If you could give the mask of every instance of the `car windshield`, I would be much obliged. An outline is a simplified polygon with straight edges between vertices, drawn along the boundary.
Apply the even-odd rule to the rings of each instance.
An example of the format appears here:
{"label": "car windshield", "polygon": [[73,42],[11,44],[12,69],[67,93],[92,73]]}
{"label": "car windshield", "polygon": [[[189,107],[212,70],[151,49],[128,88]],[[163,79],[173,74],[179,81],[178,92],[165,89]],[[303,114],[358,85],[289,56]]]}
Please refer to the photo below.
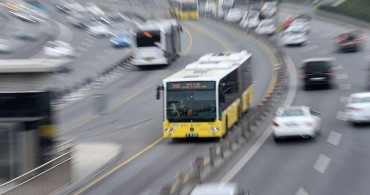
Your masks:
{"label": "car windshield", "polygon": [[302,109],[286,109],[286,111],[285,109],[281,115],[281,117],[291,117],[304,116],[304,113]]}
{"label": "car windshield", "polygon": [[370,97],[360,97],[362,98],[358,97],[354,97],[352,98],[351,99],[351,103],[369,103],[370,101]]}
{"label": "car windshield", "polygon": [[302,30],[297,29],[293,30],[292,30],[288,32],[289,34],[294,35],[302,34],[306,33]]}
{"label": "car windshield", "polygon": [[307,62],[305,66],[305,70],[308,72],[313,73],[317,72],[328,71],[330,69],[329,65],[327,61],[313,61],[311,62]]}

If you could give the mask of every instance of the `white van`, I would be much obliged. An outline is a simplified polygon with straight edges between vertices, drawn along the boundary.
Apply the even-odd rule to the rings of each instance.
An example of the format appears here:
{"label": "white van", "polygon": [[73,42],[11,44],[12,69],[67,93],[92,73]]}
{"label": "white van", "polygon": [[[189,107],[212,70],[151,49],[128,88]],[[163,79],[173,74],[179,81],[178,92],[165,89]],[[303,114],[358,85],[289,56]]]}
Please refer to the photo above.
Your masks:
{"label": "white van", "polygon": [[160,65],[170,65],[179,55],[179,48],[180,42],[179,40],[180,36],[177,37],[174,26],[172,25],[170,21],[156,20],[158,21],[148,21],[139,27],[139,29],[136,33],[131,53],[131,64],[137,66]]}

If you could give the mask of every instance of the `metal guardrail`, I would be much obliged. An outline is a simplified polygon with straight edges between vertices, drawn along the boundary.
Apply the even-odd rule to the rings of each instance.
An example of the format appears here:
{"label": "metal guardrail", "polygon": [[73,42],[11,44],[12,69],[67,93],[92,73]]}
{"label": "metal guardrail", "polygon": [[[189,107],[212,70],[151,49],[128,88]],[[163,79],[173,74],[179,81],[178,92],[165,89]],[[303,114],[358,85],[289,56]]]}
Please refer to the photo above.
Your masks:
{"label": "metal guardrail", "polygon": [[64,149],[59,151],[59,153],[64,153],[46,163],[20,176],[1,185],[0,186],[0,194],[13,195],[25,194],[30,195],[38,195],[49,194],[70,183],[72,178],[71,166],[72,154],[70,142],[62,144],[61,145]]}
{"label": "metal guardrail", "polygon": [[213,145],[209,148],[209,153],[206,157],[200,156],[197,157],[192,161],[187,173],[181,172],[176,175],[175,180],[164,185],[161,189],[161,195],[172,195],[189,194],[192,189],[198,184],[204,182],[217,172],[222,166],[243,144],[247,142],[248,138],[252,136],[254,132],[261,129],[276,110],[287,91],[288,81],[287,68],[285,60],[286,55],[283,49],[274,36],[265,36],[257,34],[253,31],[251,29],[243,28],[237,24],[225,22],[221,19],[209,18],[208,19],[221,25],[225,25],[242,34],[263,44],[263,46],[268,47],[274,57],[275,57],[271,84],[265,96],[259,105],[249,110],[231,130],[226,138],[222,139],[220,143]]}

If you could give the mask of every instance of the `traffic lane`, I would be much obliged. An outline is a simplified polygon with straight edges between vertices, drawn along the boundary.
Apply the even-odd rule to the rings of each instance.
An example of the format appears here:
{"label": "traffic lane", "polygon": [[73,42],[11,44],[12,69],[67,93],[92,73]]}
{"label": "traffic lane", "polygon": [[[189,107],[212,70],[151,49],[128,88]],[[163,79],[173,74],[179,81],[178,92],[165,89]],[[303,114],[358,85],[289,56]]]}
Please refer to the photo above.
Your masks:
{"label": "traffic lane", "polygon": [[[82,141],[115,141],[115,139],[119,139],[117,142],[123,146],[122,157],[118,162],[122,162],[134,155],[142,149],[146,147],[162,136],[162,127],[163,117],[162,119],[163,104],[159,101],[155,100],[154,96],[155,92],[155,87],[153,87],[134,98],[128,104],[124,104],[118,109],[112,110],[109,114],[119,117],[120,120],[117,124],[123,125],[131,121],[124,121],[127,120],[136,120],[139,118],[145,118],[144,116],[150,115],[158,117],[156,120],[151,120],[147,124],[147,126],[139,127],[133,132],[137,132],[132,136],[127,135],[131,131],[121,132],[117,132],[120,134],[112,134],[108,135],[102,134],[97,137],[93,137],[87,138]],[[194,42],[193,48],[187,56],[181,58],[170,66],[171,70],[171,73],[183,68],[186,65],[197,59],[206,52],[211,52],[214,50],[220,50],[222,47],[215,42],[210,45],[214,47],[208,47],[203,44],[197,44],[203,41],[210,42],[210,38],[198,33],[199,34],[194,33],[194,30],[188,28],[192,34],[193,44]],[[139,71],[146,76],[134,79],[141,80],[143,78],[150,79],[154,74],[150,71]],[[117,187],[108,188],[99,186],[99,189],[93,189],[94,193],[99,193],[100,190],[109,192],[109,188],[113,190]],[[108,129],[100,127],[99,131],[103,132],[109,130],[116,129],[117,126],[114,125]],[[162,71],[161,74],[157,74],[157,77],[155,83],[160,85],[162,78],[157,78],[164,75]],[[98,124],[104,123],[104,121],[108,119],[99,120],[100,118],[91,122],[91,123]],[[79,132],[79,128],[66,134],[65,137]],[[109,182],[105,185],[113,185]],[[115,117],[106,117],[111,119]]]}
{"label": "traffic lane", "polygon": [[117,63],[129,56],[129,49],[119,49],[113,48],[110,44],[109,40],[105,39],[99,39],[94,42],[88,42],[90,47],[89,51],[84,52],[77,56],[68,66],[70,72],[55,75],[56,88],[59,89],[71,88],[83,82],[87,78],[97,78],[101,72],[107,68],[114,66]]}
{"label": "traffic lane", "polygon": [[252,63],[252,72],[254,87],[253,96],[253,106],[258,105],[264,97],[270,84],[271,80],[272,70],[271,59],[262,48],[253,41],[248,40],[245,36],[233,30],[228,27],[211,22],[201,19],[203,20],[198,20],[202,27],[209,29],[208,32],[211,32],[218,36],[222,40],[227,43],[233,48],[238,48],[234,51],[246,50],[252,54],[251,65]]}
{"label": "traffic lane", "polygon": [[[116,114],[123,122],[118,123],[122,125],[130,121],[123,121],[130,118],[141,118],[148,115],[157,116],[155,120],[150,121],[147,126],[139,127],[133,132],[140,132],[140,135],[131,136],[131,137],[124,135],[108,135],[106,136],[102,135],[94,139],[90,138],[90,141],[97,141],[97,139],[106,137],[106,141],[109,141],[113,139],[121,139],[118,143],[123,145],[122,158],[117,162],[123,162],[134,155],[141,150],[149,145],[162,136],[162,125],[163,119],[162,115],[163,109],[163,105],[162,101],[155,100],[155,89],[154,85],[151,89],[145,90],[142,95],[137,96],[127,104],[123,104],[119,109],[114,110],[110,113],[119,112]],[[186,29],[189,29],[190,33],[192,34],[193,46],[189,53],[186,57],[182,57],[168,68],[172,68],[171,73],[175,72],[197,59],[205,53],[210,52],[224,50],[218,43],[214,43],[211,38],[199,33],[185,24]],[[103,191],[106,193],[113,193],[119,186],[114,186],[114,182],[110,181],[112,177],[108,177],[107,179],[102,181],[98,186],[94,186],[86,192],[87,194],[94,193],[98,194]],[[121,184],[129,187],[127,188],[135,191],[142,190],[142,185],[139,189],[136,185],[132,187],[132,183],[128,184]],[[147,71],[141,71],[149,76],[151,73]],[[157,79],[156,84],[160,84],[161,79]],[[140,175],[137,177],[149,177],[144,175]],[[209,45],[201,44],[205,42],[210,43]],[[130,145],[125,144],[129,141]],[[141,144],[144,140],[146,143]],[[132,178],[129,182],[133,182]],[[128,110],[131,115],[128,115]],[[111,129],[118,127],[114,126]],[[122,177],[121,173],[119,177]],[[141,77],[140,79],[146,77]],[[138,114],[134,113],[138,112]]]}
{"label": "traffic lane", "polygon": [[8,17],[6,13],[5,15],[5,9],[1,8],[0,9],[0,13],[1,11],[0,16],[0,34],[2,34],[4,30],[5,30],[9,23],[9,17]]}
{"label": "traffic lane", "polygon": [[[336,188],[336,186],[341,186],[342,179],[335,179],[338,177],[328,171],[324,176],[331,174],[324,179],[321,175],[314,167],[320,156],[320,151],[325,156],[338,152],[337,150],[332,150],[328,149],[329,144],[334,145],[330,141],[330,136],[334,133],[333,130],[339,130],[344,128],[347,132],[345,124],[343,127],[343,121],[337,120],[338,110],[343,108],[343,104],[340,99],[341,96],[349,93],[347,89],[336,88],[338,89],[326,90],[298,91],[293,105],[306,105],[321,113],[323,133],[318,140],[318,145],[306,151],[293,152],[287,149],[283,151],[276,151],[275,148],[280,148],[280,145],[277,146],[273,144],[271,147],[264,146],[274,142],[271,139],[262,147],[246,167],[235,177],[233,181],[242,183],[255,193],[262,194],[270,194],[273,192],[280,194],[296,194],[301,188],[310,193],[315,194],[327,194],[330,188],[330,192],[337,191],[337,193],[343,193],[343,188]],[[317,53],[312,51],[310,52],[302,50],[304,48],[290,48],[286,50],[290,56],[292,56],[294,62],[299,65],[302,60],[308,57],[317,57]],[[354,178],[355,182],[345,185],[347,187],[360,180],[364,180],[368,179],[368,173],[363,173]],[[285,167],[294,167],[290,170],[309,170],[290,174],[286,174]],[[265,167],[260,168],[261,162],[268,162],[268,166],[275,167],[269,170]],[[298,167],[294,158],[295,156],[305,160]],[[368,189],[363,185],[363,182],[359,182],[359,186],[363,187],[357,191],[364,192]],[[363,156],[360,154],[354,159],[367,160],[368,156]],[[293,159],[294,164],[292,165],[283,161],[285,159]],[[349,174],[346,178],[351,178],[353,174],[358,174],[358,171],[350,174],[350,171],[344,171]],[[343,154],[341,150],[339,153],[343,156],[356,156],[351,153]],[[354,142],[348,142],[350,148],[357,148],[353,144]],[[344,162],[349,159],[343,158],[334,162]],[[317,186],[317,181],[322,182],[319,184],[326,183],[320,187]],[[286,157],[286,153],[292,154],[294,157]],[[263,181],[263,186],[259,185],[256,181]],[[258,172],[252,169],[259,166]],[[350,61],[356,60],[356,57],[348,59]],[[301,79],[297,87],[302,86]],[[331,157],[324,157],[320,159],[331,159]],[[270,175],[279,177],[274,177],[269,181]],[[294,149],[297,143],[293,142],[288,144],[294,144]],[[369,168],[366,166],[362,166],[364,170]],[[299,179],[301,175],[305,175],[303,179]],[[341,169],[337,169],[336,172],[340,172]],[[265,186],[273,186],[267,189]],[[345,190],[349,192],[350,187]],[[260,170],[267,170],[266,173]],[[279,172],[279,170],[284,170],[284,172]],[[342,163],[342,169],[345,167]],[[284,176],[284,179],[278,178]],[[258,155],[266,155],[263,157]],[[330,182],[330,186],[324,186],[329,184]],[[278,156],[270,155],[277,154]]]}
{"label": "traffic lane", "polygon": [[[171,180],[178,170],[187,171],[190,161],[194,159],[195,156],[207,154],[210,145],[218,142],[217,139],[189,141],[190,140],[185,140],[177,142],[168,139],[162,141],[146,152],[142,157],[145,163],[137,162],[140,159],[135,159],[135,164],[131,163],[127,164],[125,168],[121,168],[118,173],[116,173],[104,180],[96,187],[94,186],[85,193],[101,193],[116,194],[123,191],[128,194],[135,194],[147,191],[158,193],[161,186],[167,181]],[[157,113],[157,126],[151,125],[150,122],[137,128],[137,129],[148,128],[150,129],[148,131],[155,129],[158,137],[162,135],[161,129],[162,125],[161,123],[163,119],[161,113]],[[224,29],[213,26],[212,28],[199,21],[196,23],[198,27],[201,27],[208,32],[217,32],[224,31]],[[172,155],[177,152],[178,145],[180,145],[181,150],[179,156],[172,158],[174,156],[163,157],[157,152],[160,151]],[[241,50],[251,43],[242,39],[244,43],[240,45],[231,47],[229,48],[235,51]],[[218,35],[222,41],[228,43],[231,41],[240,40],[242,36],[226,39],[220,35]],[[265,53],[260,53],[259,55],[255,54],[254,59],[267,58]],[[146,166],[141,169],[136,168],[138,163]],[[124,181],[117,187],[113,187],[116,185],[116,181]],[[212,48],[216,51],[220,51],[210,45],[208,45],[207,49]],[[125,131],[131,131],[133,135],[138,131],[128,129]],[[162,103],[158,107],[159,110],[163,110]],[[267,64],[266,68],[272,68],[271,64]],[[145,159],[151,159],[149,165]],[[137,125],[134,125],[129,128],[135,129]],[[160,156],[154,159],[150,156]],[[145,100],[142,102],[149,102],[150,100]],[[115,191],[107,191],[107,189],[111,189]],[[128,174],[130,179],[126,179]],[[138,186],[137,181],[141,181]],[[268,79],[268,77],[260,77],[263,78]],[[195,38],[193,42],[197,42]],[[125,143],[131,141],[127,140]],[[148,108],[151,110],[154,108]],[[132,106],[135,107],[136,104]]]}
{"label": "traffic lane", "polygon": [[[148,90],[152,92],[155,86],[148,88],[148,85],[155,85],[160,84],[163,78],[171,73],[176,71],[183,67],[184,65],[196,60],[202,54],[188,53],[190,48],[192,47],[192,40],[184,29],[184,33],[181,34],[182,43],[181,45],[183,54],[172,65],[165,67],[154,67],[151,69],[140,69],[131,65],[125,65],[122,72],[120,72],[120,78],[112,83],[106,84],[108,86],[101,88],[97,88],[98,93],[103,93],[108,95],[108,107],[115,105],[119,105],[121,101],[125,102],[132,99],[131,97],[142,90]],[[67,106],[61,106],[56,113],[58,121],[58,132],[62,132],[64,130],[69,129],[79,123],[91,117],[95,114],[94,99],[90,96],[81,101],[77,101],[76,103],[67,103]],[[186,52],[186,56],[184,56],[184,52]]]}

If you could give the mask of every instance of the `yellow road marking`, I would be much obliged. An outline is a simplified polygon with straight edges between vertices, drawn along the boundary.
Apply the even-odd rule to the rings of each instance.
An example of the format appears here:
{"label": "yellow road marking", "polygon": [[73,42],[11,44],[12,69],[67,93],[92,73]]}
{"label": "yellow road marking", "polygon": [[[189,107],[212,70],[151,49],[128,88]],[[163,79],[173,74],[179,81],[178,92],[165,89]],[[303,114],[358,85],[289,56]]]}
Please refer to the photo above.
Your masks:
{"label": "yellow road marking", "polygon": [[187,47],[183,54],[184,55],[188,55],[192,47],[193,39],[190,32],[187,28],[183,26],[183,28],[189,37],[189,42]]}
{"label": "yellow road marking", "polygon": [[105,178],[111,174],[116,171],[123,166],[127,164],[136,158],[143,153],[151,148],[158,143],[164,139],[165,138],[161,137],[153,143],[130,158],[116,167],[111,170],[98,178],[91,183],[87,185],[83,188],[74,194],[75,195],[77,195],[82,193],[92,186],[94,185]]}
{"label": "yellow road marking", "polygon": [[86,120],[79,123],[75,125],[60,132],[58,132],[57,131],[56,136],[58,136],[62,135],[78,127],[88,123],[89,122],[99,117],[99,115],[93,115],[93,116]]}
{"label": "yellow road marking", "polygon": [[194,29],[207,36],[208,36],[217,42],[221,45],[227,50],[225,51],[230,51],[230,50],[226,43],[217,38],[216,36],[208,32],[194,24],[190,22],[186,22],[186,24],[187,24]]}
{"label": "yellow road marking", "polygon": [[205,158],[203,164],[203,166],[206,166],[210,161],[210,157],[209,156]]}
{"label": "yellow road marking", "polygon": [[170,194],[173,194],[175,191],[178,184],[178,183],[177,181],[174,185],[173,184],[171,189]]}
{"label": "yellow road marking", "polygon": [[185,183],[189,180],[190,176],[190,173],[187,173],[184,177],[183,183]]}
{"label": "yellow road marking", "polygon": [[217,156],[221,151],[221,148],[219,147],[216,148],[216,152]]}

